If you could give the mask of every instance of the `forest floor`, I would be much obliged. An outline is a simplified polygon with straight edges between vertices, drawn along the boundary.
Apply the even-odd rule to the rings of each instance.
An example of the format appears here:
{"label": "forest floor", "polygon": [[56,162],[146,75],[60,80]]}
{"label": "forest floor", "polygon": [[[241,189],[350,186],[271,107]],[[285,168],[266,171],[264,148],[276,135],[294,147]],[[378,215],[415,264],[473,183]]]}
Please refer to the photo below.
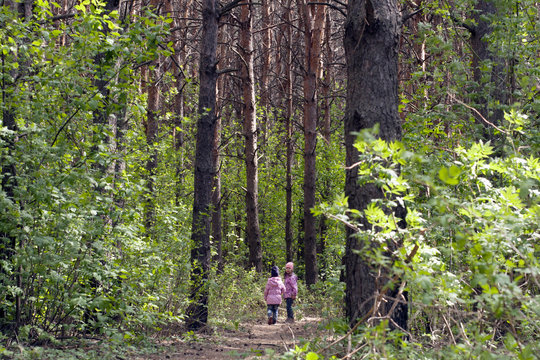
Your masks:
{"label": "forest floor", "polygon": [[189,340],[185,337],[177,339],[157,340],[159,346],[154,354],[137,355],[129,356],[128,360],[161,360],[198,359],[203,360],[224,359],[253,359],[270,358],[274,355],[281,354],[295,348],[296,345],[301,346],[304,340],[314,339],[320,331],[318,327],[321,319],[312,317],[307,317],[292,323],[286,323],[281,319],[276,325],[267,325],[266,321],[261,320],[239,324],[238,329],[234,330],[215,328],[210,331],[194,334]]}

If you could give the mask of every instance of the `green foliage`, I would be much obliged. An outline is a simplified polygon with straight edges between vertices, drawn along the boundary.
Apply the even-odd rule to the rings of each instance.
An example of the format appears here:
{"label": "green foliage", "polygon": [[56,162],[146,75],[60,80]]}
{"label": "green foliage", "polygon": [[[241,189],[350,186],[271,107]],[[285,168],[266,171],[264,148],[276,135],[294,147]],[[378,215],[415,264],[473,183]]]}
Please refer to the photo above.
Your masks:
{"label": "green foliage", "polygon": [[278,358],[281,359],[297,359],[316,360],[320,359],[319,355],[314,352],[310,351],[309,350],[309,343],[306,343],[302,346],[295,345],[295,348],[290,350]]}
{"label": "green foliage", "polygon": [[[358,166],[361,183],[374,182],[384,190],[385,198],[374,201],[363,211],[348,210],[344,201],[320,206],[320,211],[341,222],[355,226],[357,216],[366,217],[370,223],[379,227],[379,232],[357,230],[381,246],[366,256],[366,260],[387,268],[406,282],[409,299],[410,322],[409,341],[404,342],[399,332],[388,333],[384,324],[364,327],[356,336],[357,347],[366,347],[358,353],[374,359],[389,353],[398,358],[531,358],[538,349],[540,330],[537,325],[540,312],[540,265],[538,261],[540,229],[540,160],[532,155],[524,156],[516,152],[504,158],[493,157],[493,149],[487,144],[477,143],[468,148],[457,147],[453,161],[444,162],[428,154],[411,154],[399,143],[387,144],[363,132],[355,146],[362,151]],[[401,202],[408,209],[406,230],[397,228],[394,219],[381,209],[396,207]],[[402,245],[387,257],[389,239],[400,239]],[[409,257],[415,247],[419,250],[408,264]],[[401,172],[395,171],[397,164],[401,164]]]}
{"label": "green foliage", "polygon": [[262,318],[266,316],[266,305],[264,301],[263,291],[266,284],[266,278],[262,277],[253,270],[246,271],[234,265],[226,264],[222,274],[213,274],[210,286],[210,302],[214,305],[209,308],[211,320],[228,328],[237,328],[239,323],[248,319],[252,319],[255,314],[260,313]]}
{"label": "green foliage", "polygon": [[[178,231],[178,226],[189,221],[188,204],[171,202],[173,190],[159,185],[170,183],[175,174],[170,169],[162,172],[156,182],[156,199],[170,199],[156,210],[156,237],[148,239],[141,225],[142,201],[146,197],[142,171],[147,155],[141,129],[135,126],[145,114],[143,99],[138,94],[133,70],[142,63],[155,59],[158,54],[157,40],[165,35],[164,20],[148,12],[121,25],[116,11],[105,13],[99,1],[78,4],[79,11],[68,25],[49,21],[51,3],[39,1],[35,19],[21,19],[6,6],[0,7],[1,81],[3,94],[0,148],[2,190],[0,194],[0,329],[7,334],[17,333],[21,341],[45,340],[91,331],[133,342],[137,337],[130,330],[154,330],[159,324],[179,321],[178,310],[183,308],[189,248],[189,235]],[[111,119],[134,122],[119,135],[112,133],[108,123]],[[165,141],[156,145],[160,152],[167,152],[171,145]],[[16,128],[7,129],[7,115],[15,118]],[[120,163],[129,164],[123,172],[111,171]],[[5,183],[15,184],[13,194],[6,191]],[[16,174],[5,171],[12,164]],[[124,148],[133,150],[126,154]]]}
{"label": "green foliage", "polygon": [[[538,43],[538,11],[536,1],[483,1],[493,7],[493,13],[482,14],[481,18],[489,24],[489,34],[483,39],[491,56],[485,55],[477,69],[472,65],[473,53],[469,51],[471,34],[476,26],[475,16],[480,12],[474,7],[480,2],[465,0],[448,2],[430,1],[423,6],[417,21],[410,21],[404,24],[403,33],[407,43],[400,61],[407,74],[400,84],[400,110],[406,117],[403,127],[411,141],[411,149],[419,149],[423,152],[439,152],[441,156],[451,156],[451,149],[458,145],[468,146],[485,131],[493,133],[494,137],[500,137],[500,131],[479,125],[475,120],[479,111],[488,119],[497,111],[511,113],[515,108],[536,118],[540,108],[538,93],[539,59],[537,55]],[[538,139],[538,123],[537,119],[528,119],[529,128],[518,135],[513,133],[514,140],[529,139],[521,145],[537,149]],[[479,84],[475,80],[475,69],[479,72]],[[502,98],[495,97],[496,93],[505,94]],[[506,147],[508,143],[491,145]]]}

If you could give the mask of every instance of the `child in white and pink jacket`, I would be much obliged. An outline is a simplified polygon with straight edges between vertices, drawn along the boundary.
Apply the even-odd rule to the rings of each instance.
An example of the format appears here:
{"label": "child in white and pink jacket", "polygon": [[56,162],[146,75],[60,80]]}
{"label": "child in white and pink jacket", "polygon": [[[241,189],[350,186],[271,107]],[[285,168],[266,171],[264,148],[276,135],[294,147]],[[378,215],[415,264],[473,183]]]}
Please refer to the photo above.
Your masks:
{"label": "child in white and pink jacket", "polygon": [[265,288],[264,295],[265,300],[267,304],[268,324],[271,325],[277,323],[278,313],[278,308],[282,301],[282,296],[285,291],[285,287],[279,275],[279,269],[277,266],[273,266],[271,270],[271,276],[268,280]]}

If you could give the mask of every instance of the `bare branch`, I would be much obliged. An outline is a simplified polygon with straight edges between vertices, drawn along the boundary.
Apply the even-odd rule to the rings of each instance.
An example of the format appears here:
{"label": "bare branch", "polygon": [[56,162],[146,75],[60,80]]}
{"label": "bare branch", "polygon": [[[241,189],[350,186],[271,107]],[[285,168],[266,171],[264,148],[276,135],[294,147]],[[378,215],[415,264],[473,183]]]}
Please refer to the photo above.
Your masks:
{"label": "bare branch", "polygon": [[247,5],[251,2],[247,1],[244,3],[240,3],[245,0],[233,0],[227,4],[223,5],[219,11],[219,16],[220,18],[228,12],[235,8],[239,6],[246,5]]}
{"label": "bare branch", "polygon": [[57,15],[50,18],[49,19],[49,20],[54,21],[62,20],[71,18],[75,17],[76,14],[72,13],[71,14],[67,14]]}
{"label": "bare branch", "polygon": [[422,12],[423,8],[420,8],[408,14],[404,14],[402,17],[402,24],[403,24],[408,20],[419,13]]}
{"label": "bare branch", "polygon": [[469,109],[476,113],[484,122],[504,134],[507,134],[507,132],[498,127],[494,124],[489,121],[476,109],[468,105],[456,98],[453,94],[449,93],[447,94],[451,97],[449,98],[452,99]]}

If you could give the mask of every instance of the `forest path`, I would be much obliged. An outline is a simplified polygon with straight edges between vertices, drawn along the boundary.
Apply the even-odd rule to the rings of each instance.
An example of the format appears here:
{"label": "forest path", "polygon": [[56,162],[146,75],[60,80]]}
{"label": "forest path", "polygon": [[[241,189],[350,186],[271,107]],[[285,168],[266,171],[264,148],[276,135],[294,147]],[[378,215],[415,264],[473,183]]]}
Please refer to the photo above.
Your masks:
{"label": "forest path", "polygon": [[213,334],[197,334],[196,339],[191,341],[181,340],[171,340],[159,342],[162,348],[161,353],[130,357],[129,360],[158,360],[199,359],[203,360],[226,359],[258,359],[271,357],[269,352],[282,354],[300,344],[302,339],[307,340],[312,339],[319,332],[318,328],[321,318],[307,317],[292,323],[286,323],[282,320],[274,325],[268,325],[262,321],[247,323],[242,323],[238,326],[238,330],[215,329]]}

